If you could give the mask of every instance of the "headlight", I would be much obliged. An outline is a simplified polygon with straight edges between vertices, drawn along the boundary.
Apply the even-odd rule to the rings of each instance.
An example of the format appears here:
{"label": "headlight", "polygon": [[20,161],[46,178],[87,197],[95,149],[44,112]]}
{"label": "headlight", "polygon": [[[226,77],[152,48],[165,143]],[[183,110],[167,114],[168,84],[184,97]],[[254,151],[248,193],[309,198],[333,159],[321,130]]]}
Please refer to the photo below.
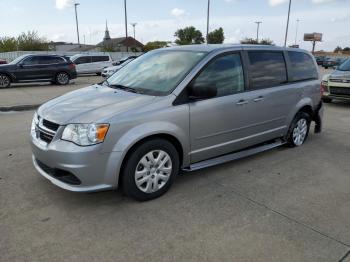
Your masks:
{"label": "headlight", "polygon": [[36,127],[39,123],[39,118],[36,112],[35,111],[33,118],[31,126],[31,134],[35,136],[36,131]]}
{"label": "headlight", "polygon": [[70,124],[65,127],[61,139],[64,140],[69,141],[81,146],[87,146],[96,144],[101,143],[104,141],[106,135],[109,128],[109,124]]}

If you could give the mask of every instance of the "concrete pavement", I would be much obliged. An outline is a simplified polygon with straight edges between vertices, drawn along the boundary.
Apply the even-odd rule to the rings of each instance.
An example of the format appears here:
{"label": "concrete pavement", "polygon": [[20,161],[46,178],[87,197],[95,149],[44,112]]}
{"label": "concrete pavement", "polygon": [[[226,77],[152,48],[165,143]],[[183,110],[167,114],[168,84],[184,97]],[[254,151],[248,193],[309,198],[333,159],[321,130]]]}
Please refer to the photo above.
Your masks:
{"label": "concrete pavement", "polygon": [[1,261],[193,261],[350,261],[350,189],[350,150],[350,103],[326,104],[324,133],[317,135],[311,134],[306,144],[299,148],[291,149],[283,147],[241,160],[180,176],[166,195],[153,201],[142,203],[135,202],[114,191],[89,194],[76,194],[59,189],[43,178],[32,167],[28,136],[33,111],[0,114],[0,247]]}

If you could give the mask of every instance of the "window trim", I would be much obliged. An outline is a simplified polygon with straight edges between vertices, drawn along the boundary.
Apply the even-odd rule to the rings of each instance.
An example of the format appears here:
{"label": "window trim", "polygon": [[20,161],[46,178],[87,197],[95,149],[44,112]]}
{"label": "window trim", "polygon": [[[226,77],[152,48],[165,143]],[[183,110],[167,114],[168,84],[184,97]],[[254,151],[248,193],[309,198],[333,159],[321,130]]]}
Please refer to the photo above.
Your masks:
{"label": "window trim", "polygon": [[242,68],[244,83],[243,90],[235,93],[217,97],[209,98],[198,100],[196,101],[203,101],[211,99],[215,99],[228,96],[235,95],[242,93],[247,92],[247,78],[245,61],[243,55],[242,50],[237,50],[233,51],[228,51],[221,53],[218,54],[213,57],[204,65],[202,67],[192,78],[189,83],[185,86],[181,92],[174,101],[172,105],[179,105],[191,103],[194,102],[189,99],[188,92],[187,92],[189,87],[202,72],[215,60],[223,56],[225,56],[233,54],[237,54],[240,56]]}
{"label": "window trim", "polygon": [[[251,50],[244,50],[247,65],[247,69],[249,73],[249,82],[248,91],[251,91],[262,90],[276,87],[288,85],[290,82],[289,74],[289,70],[288,66],[289,66],[288,62],[286,58],[285,50],[275,50],[261,49],[263,50],[257,49],[253,49]],[[252,66],[250,62],[249,56],[249,52],[261,53],[262,52],[277,53],[281,53],[284,61],[285,66],[286,80],[285,82],[278,84],[271,85],[264,87],[257,88],[253,86],[251,74],[252,70]]]}

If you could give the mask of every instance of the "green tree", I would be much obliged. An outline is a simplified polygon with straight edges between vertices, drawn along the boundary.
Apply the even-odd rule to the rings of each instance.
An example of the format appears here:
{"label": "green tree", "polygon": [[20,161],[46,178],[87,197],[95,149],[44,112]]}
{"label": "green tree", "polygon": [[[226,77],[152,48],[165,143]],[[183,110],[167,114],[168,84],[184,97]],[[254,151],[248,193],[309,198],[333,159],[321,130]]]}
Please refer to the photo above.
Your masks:
{"label": "green tree", "polygon": [[7,52],[16,51],[17,49],[17,40],[13,37],[4,37],[0,38],[0,52]]}
{"label": "green tree", "polygon": [[220,27],[220,28],[213,31],[209,33],[208,32],[208,37],[207,42],[210,44],[222,44],[224,42],[225,36],[224,38],[224,33],[223,28]]}
{"label": "green tree", "polygon": [[264,45],[274,45],[274,43],[271,39],[265,38],[267,39],[261,39],[259,43],[259,44]]}
{"label": "green tree", "polygon": [[344,50],[339,46],[337,46],[334,50],[335,53],[341,52]]}
{"label": "green tree", "polygon": [[164,41],[151,41],[153,42],[148,42],[144,47],[144,51],[150,51],[156,49],[163,48],[168,46],[168,42]]}
{"label": "green tree", "polygon": [[46,51],[49,49],[49,45],[46,39],[39,37],[36,31],[29,31],[26,33],[22,33],[18,36],[17,40],[18,46],[18,50],[25,51]]}
{"label": "green tree", "polygon": [[245,38],[240,41],[241,44],[247,44],[264,45],[274,45],[273,41],[269,39],[261,39],[258,43],[256,39],[250,38]]}
{"label": "green tree", "polygon": [[202,33],[194,27],[192,26],[181,29],[179,29],[176,31],[174,36],[178,38],[175,41],[176,44],[180,45],[199,44],[204,43],[204,39]]}

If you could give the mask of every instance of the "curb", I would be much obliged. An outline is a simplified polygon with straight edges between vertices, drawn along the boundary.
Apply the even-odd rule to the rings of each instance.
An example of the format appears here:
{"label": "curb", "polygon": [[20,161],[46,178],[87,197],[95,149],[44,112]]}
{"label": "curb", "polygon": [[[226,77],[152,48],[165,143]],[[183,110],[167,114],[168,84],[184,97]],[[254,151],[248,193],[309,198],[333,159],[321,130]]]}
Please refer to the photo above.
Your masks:
{"label": "curb", "polygon": [[42,104],[36,104],[32,105],[24,105],[8,106],[0,106],[0,112],[4,112],[17,111],[29,111],[37,108]]}

